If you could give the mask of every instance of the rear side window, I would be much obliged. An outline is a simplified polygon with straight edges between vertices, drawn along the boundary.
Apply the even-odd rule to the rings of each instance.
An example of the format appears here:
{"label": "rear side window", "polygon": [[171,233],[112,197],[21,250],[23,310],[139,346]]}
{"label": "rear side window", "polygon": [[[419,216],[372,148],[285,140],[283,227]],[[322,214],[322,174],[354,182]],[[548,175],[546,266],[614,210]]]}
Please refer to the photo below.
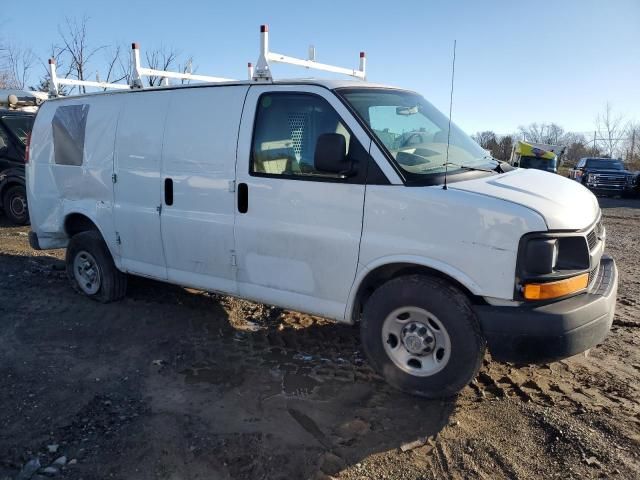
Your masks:
{"label": "rear side window", "polygon": [[53,134],[55,163],[61,165],[71,165],[78,166],[83,164],[83,157],[86,123],[89,110],[89,105],[83,104],[81,105],[71,105],[58,107],[55,112],[52,122],[52,128]]}
{"label": "rear side window", "polygon": [[251,173],[261,175],[306,177],[310,179],[314,177],[325,177],[329,175],[315,164],[316,142],[321,135],[329,133],[342,135],[345,140],[347,159],[350,159],[351,136],[338,114],[326,100],[315,95],[291,93],[264,94],[260,97],[257,109],[252,150]]}

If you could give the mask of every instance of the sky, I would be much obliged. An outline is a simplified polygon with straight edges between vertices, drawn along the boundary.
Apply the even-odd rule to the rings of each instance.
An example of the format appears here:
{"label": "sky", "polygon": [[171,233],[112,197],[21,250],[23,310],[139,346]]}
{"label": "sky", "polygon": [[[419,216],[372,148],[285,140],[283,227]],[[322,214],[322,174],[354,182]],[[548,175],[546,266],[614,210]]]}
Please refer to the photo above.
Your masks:
{"label": "sky", "polygon": [[[449,110],[453,41],[457,41],[452,120],[470,134],[484,129],[507,134],[533,122],[555,122],[570,131],[593,132],[596,116],[609,101],[615,113],[640,122],[640,0],[544,0],[358,1],[340,0],[306,1],[122,0],[97,1],[85,0],[31,0],[27,9],[24,0],[0,0],[0,40],[31,49],[45,62],[52,43],[59,43],[59,27],[68,18],[87,16],[89,41],[92,46],[121,44],[126,50],[134,40],[144,49],[163,45],[177,49],[184,57],[193,55],[197,73],[245,79],[247,61],[257,61],[259,45],[259,24],[269,23],[271,50],[305,59],[310,43],[316,47],[316,61],[357,69],[359,51],[367,51],[367,80],[415,90],[445,113]],[[275,78],[324,76],[294,67],[279,64],[271,67]],[[33,75],[33,84],[45,72],[39,65]],[[18,23],[18,12],[25,12]]]}

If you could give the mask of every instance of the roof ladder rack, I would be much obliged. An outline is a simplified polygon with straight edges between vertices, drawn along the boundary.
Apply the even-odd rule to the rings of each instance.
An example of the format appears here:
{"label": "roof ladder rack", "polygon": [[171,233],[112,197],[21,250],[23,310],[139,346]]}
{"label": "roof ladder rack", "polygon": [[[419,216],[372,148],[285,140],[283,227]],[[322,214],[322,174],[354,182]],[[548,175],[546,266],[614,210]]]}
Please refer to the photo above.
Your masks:
{"label": "roof ladder rack", "polygon": [[269,51],[269,36],[268,25],[261,25],[260,30],[261,35],[260,48],[260,55],[254,72],[252,65],[249,63],[249,71],[254,81],[273,81],[272,77],[269,62],[289,64],[317,70],[342,74],[358,78],[362,80],[366,80],[366,57],[364,52],[360,52],[360,61],[358,69],[352,69],[326,64],[315,62],[315,49],[312,45],[309,49],[309,58],[306,60],[288,56]]}
{"label": "roof ladder rack", "polygon": [[86,86],[100,88],[123,89],[130,89],[130,86],[126,84],[111,83],[107,82],[95,81],[80,80],[65,78],[58,78],[56,70],[56,61],[54,58],[50,58],[48,62],[49,66],[50,81],[49,82],[49,95],[55,97],[59,95],[59,85],[80,86]]}
{"label": "roof ladder rack", "polygon": [[184,80],[194,80],[208,82],[226,82],[237,81],[234,79],[194,74],[190,72],[176,72],[160,70],[144,67],[142,67],[140,57],[140,47],[138,43],[132,43],[132,58],[133,72],[131,80],[131,88],[143,88],[143,84],[142,77],[149,77],[153,76],[162,78],[165,85],[169,78]]}
{"label": "roof ladder rack", "polygon": [[[129,84],[92,81],[63,78],[58,77],[56,71],[56,62],[54,58],[49,59],[49,71],[50,75],[49,88],[50,97],[57,97],[60,93],[60,85],[81,86],[108,89],[144,89],[143,77],[160,77],[162,85],[168,85],[169,78],[181,80],[191,80],[216,83],[223,82],[235,82],[235,79],[195,74],[190,71],[176,72],[143,67],[141,63],[140,47],[139,43],[132,43],[131,62],[131,75]],[[359,69],[352,69],[321,63],[315,61],[315,50],[313,46],[309,47],[308,59],[301,59],[269,51],[269,33],[267,25],[261,25],[260,30],[261,34],[260,53],[255,69],[252,63],[248,63],[248,77],[250,81],[259,82],[269,82],[273,81],[269,63],[284,63],[316,70],[348,75],[362,80],[366,80],[366,57],[364,52],[360,52]]]}

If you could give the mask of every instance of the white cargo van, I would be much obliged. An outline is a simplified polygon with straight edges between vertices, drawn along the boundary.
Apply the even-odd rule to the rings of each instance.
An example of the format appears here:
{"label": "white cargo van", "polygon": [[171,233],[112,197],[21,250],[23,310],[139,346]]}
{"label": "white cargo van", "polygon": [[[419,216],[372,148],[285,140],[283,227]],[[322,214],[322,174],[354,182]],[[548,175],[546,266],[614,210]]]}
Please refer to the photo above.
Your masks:
{"label": "white cargo van", "polygon": [[228,294],[360,325],[363,347],[372,365],[395,387],[427,397],[450,396],[465,386],[477,373],[487,345],[494,359],[518,362],[545,362],[579,353],[603,341],[613,320],[618,274],[613,260],[603,254],[605,235],[596,198],[578,183],[546,172],[512,168],[493,159],[455,125],[448,136],[448,119],[415,92],[358,81],[299,80],[232,82],[104,93],[48,100],[41,108],[34,124],[27,170],[28,198],[31,214],[31,245],[37,249],[67,248],[67,276],[76,290],[101,302],[115,301],[125,295],[127,273],[186,286]]}

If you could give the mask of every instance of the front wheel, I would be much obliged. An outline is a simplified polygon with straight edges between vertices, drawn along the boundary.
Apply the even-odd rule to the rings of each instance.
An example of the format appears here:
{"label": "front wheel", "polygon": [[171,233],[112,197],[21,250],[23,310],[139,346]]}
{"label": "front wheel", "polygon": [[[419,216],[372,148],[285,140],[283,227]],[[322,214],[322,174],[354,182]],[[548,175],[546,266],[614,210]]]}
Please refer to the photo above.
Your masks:
{"label": "front wheel", "polygon": [[15,185],[8,188],[3,197],[3,202],[5,214],[12,223],[18,225],[23,225],[27,224],[29,220],[25,187],[21,185]]}
{"label": "front wheel", "polygon": [[105,303],[117,300],[125,296],[126,288],[126,275],[119,271],[114,263],[106,244],[98,231],[86,231],[74,235],[69,242],[66,254],[66,269],[67,275],[74,289],[92,299]]}
{"label": "front wheel", "polygon": [[365,305],[363,319],[361,323],[361,336],[364,350],[371,364],[393,386],[405,392],[429,398],[449,397],[457,393],[473,379],[480,368],[486,344],[468,298],[459,290],[443,279],[421,275],[412,275],[393,279],[376,289]]}

